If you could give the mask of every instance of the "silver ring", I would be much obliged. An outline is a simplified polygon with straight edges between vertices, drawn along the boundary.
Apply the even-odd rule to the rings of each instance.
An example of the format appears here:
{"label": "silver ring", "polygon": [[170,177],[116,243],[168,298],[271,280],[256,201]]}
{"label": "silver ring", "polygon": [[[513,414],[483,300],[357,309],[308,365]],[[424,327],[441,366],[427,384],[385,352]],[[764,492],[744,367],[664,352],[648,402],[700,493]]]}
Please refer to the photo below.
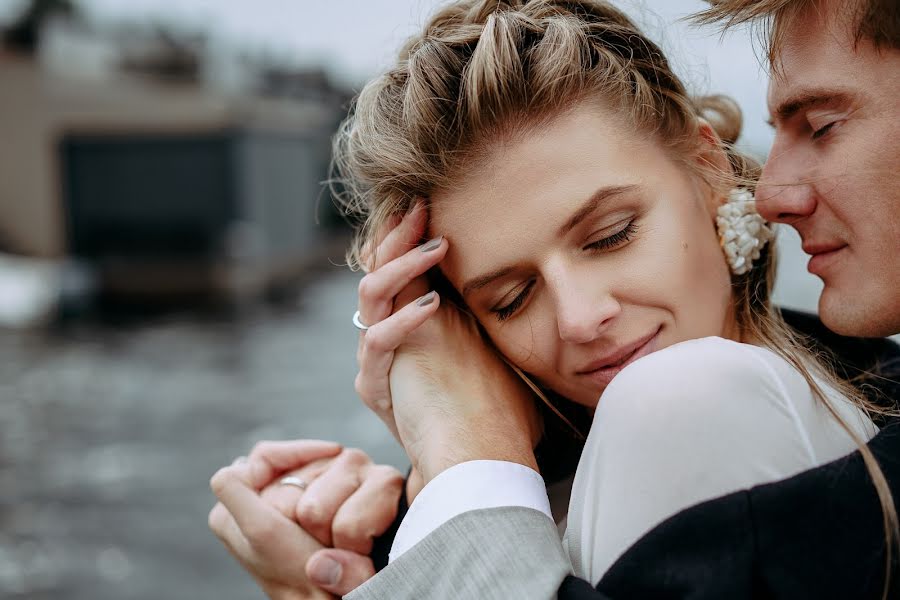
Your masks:
{"label": "silver ring", "polygon": [[282,485],[288,485],[297,487],[302,490],[307,490],[309,483],[297,477],[293,476],[288,476],[283,478],[278,482]]}
{"label": "silver ring", "polygon": [[360,311],[357,310],[354,314],[352,320],[354,326],[361,331],[366,331],[370,327],[364,324],[360,320]]}

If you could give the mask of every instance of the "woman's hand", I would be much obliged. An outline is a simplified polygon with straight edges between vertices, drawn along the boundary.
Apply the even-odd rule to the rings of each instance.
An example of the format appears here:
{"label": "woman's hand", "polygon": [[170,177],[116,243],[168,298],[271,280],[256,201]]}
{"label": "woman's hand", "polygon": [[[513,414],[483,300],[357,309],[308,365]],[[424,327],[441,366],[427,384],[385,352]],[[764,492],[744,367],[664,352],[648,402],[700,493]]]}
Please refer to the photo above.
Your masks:
{"label": "woman's hand", "polygon": [[421,474],[425,483],[448,466],[477,458],[509,460],[536,467],[532,450],[539,436],[540,425],[532,393],[489,344],[483,340],[474,319],[451,306],[440,306],[440,297],[429,289],[424,273],[442,260],[450,244],[441,237],[416,247],[425,230],[426,213],[420,202],[398,224],[390,223],[368,264],[373,270],[360,282],[359,305],[361,320],[371,326],[360,335],[358,354],[360,369],[355,388],[367,405],[381,417],[405,448],[414,466]]}
{"label": "woman's hand", "polygon": [[365,265],[368,272],[359,283],[359,304],[360,320],[369,326],[368,330],[361,332],[357,352],[357,359],[360,369],[355,381],[355,388],[364,403],[381,416],[395,437],[400,440],[391,412],[392,401],[389,376],[396,349],[438,309],[440,299],[435,295],[428,296],[429,288],[425,273],[443,259],[449,245],[440,237],[418,245],[426,229],[427,212],[422,202],[417,202],[402,219],[392,221],[378,234],[375,246]]}
{"label": "woman's hand", "polygon": [[427,483],[442,471],[454,465],[471,460],[501,460],[519,463],[537,470],[533,450],[540,438],[541,424],[534,394],[491,345],[483,339],[474,318],[450,306],[443,306],[395,352],[390,378],[393,401],[392,415],[402,442],[413,465]]}
{"label": "woman's hand", "polygon": [[[220,501],[209,514],[209,525],[224,544],[270,597],[282,599],[331,597],[322,590],[343,596],[375,574],[370,557],[373,538],[384,533],[394,520],[403,483],[402,475],[391,467],[375,464],[360,450],[342,448],[336,444],[311,440],[263,442],[256,445],[249,457],[217,472],[210,483]],[[277,483],[290,474],[306,484],[306,489]]]}

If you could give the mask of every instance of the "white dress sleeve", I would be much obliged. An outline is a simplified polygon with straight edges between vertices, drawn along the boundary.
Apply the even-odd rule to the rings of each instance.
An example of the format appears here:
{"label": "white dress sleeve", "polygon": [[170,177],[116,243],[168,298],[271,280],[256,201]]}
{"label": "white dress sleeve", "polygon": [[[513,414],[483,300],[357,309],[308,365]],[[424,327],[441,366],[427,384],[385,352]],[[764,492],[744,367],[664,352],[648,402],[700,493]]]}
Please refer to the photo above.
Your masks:
{"label": "white dress sleeve", "polygon": [[[612,382],[601,396],[574,482],[564,543],[576,574],[595,584],[618,557],[645,533],[670,516],[694,504],[752,486],[783,479],[851,453],[857,445],[815,396],[801,373],[770,350],[717,338],[705,338],[681,343],[649,355],[628,366]],[[831,404],[861,440],[869,440],[878,431],[867,416],[831,388],[824,388]]]}

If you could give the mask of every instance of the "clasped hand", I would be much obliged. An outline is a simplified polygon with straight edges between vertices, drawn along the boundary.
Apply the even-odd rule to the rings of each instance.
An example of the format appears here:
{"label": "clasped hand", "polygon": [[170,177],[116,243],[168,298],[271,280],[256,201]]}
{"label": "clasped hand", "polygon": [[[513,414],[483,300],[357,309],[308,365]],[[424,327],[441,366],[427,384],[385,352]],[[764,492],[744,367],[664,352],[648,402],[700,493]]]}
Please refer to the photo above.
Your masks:
{"label": "clasped hand", "polygon": [[489,343],[484,340],[473,317],[448,303],[442,304],[437,292],[429,291],[426,271],[440,262],[449,250],[449,241],[439,237],[417,246],[426,228],[427,210],[419,201],[401,221],[388,224],[367,264],[372,269],[359,284],[359,308],[362,321],[371,325],[367,331],[361,332],[358,353],[360,369],[355,389],[367,405],[381,417],[405,449],[415,469],[421,473],[425,484],[445,469],[465,461],[479,459],[508,460],[536,468],[533,449],[540,434],[540,424],[532,393]]}

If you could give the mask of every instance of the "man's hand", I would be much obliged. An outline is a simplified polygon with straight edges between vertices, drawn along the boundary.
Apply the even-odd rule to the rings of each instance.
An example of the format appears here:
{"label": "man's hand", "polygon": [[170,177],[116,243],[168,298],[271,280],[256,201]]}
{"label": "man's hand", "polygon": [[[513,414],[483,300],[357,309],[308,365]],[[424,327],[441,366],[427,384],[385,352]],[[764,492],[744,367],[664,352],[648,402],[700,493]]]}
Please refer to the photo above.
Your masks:
{"label": "man's hand", "polygon": [[[279,600],[332,597],[321,590],[340,595],[347,593],[374,575],[374,568],[367,554],[371,551],[372,539],[386,530],[395,517],[403,480],[399,472],[392,468],[374,464],[359,450],[343,450],[339,445],[325,442],[301,440],[288,442],[262,442],[255,447],[249,458],[221,470],[211,479],[211,486],[220,501],[209,514],[210,527],[236,558],[270,597]],[[277,483],[285,475],[292,475],[307,483],[306,489]],[[337,549],[325,548],[322,543],[335,544]]]}

